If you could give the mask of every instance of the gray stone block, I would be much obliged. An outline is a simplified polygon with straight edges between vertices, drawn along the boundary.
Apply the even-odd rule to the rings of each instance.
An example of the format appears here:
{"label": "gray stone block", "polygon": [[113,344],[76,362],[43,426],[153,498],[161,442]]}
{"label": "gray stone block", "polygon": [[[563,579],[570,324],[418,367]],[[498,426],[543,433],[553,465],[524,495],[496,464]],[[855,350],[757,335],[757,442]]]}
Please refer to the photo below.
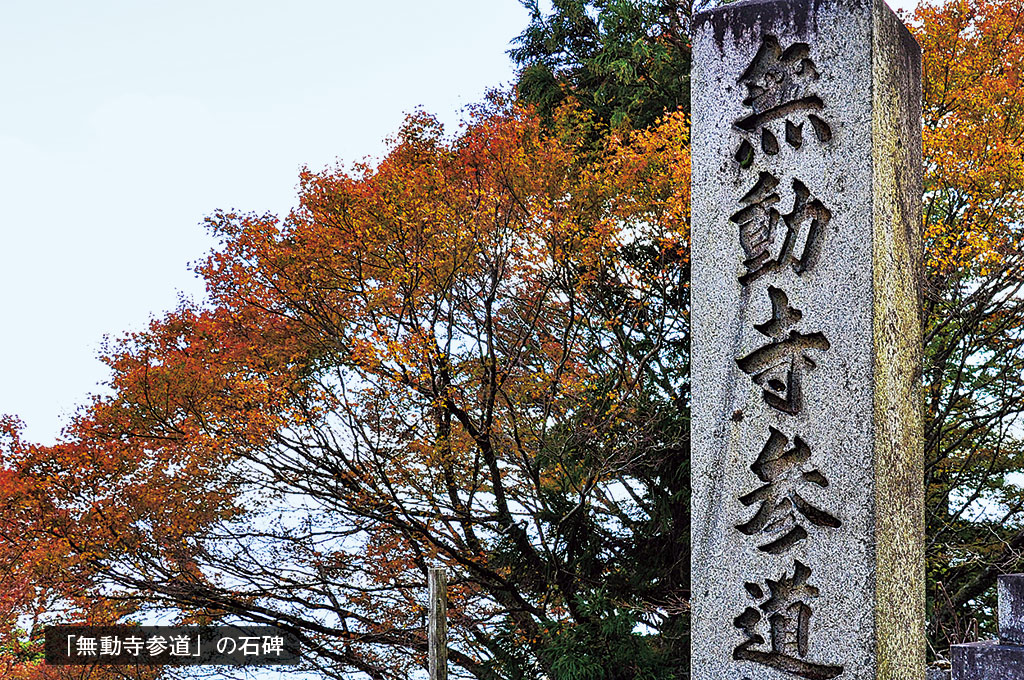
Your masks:
{"label": "gray stone block", "polygon": [[692,125],[692,411],[692,666],[693,680],[779,680],[786,678],[861,680],[924,680],[923,452],[920,435],[918,287],[921,195],[920,52],[913,38],[881,0],[760,0],[734,3],[695,17],[693,24]]}
{"label": "gray stone block", "polygon": [[1003,645],[1024,645],[1024,574],[1010,574],[997,576],[998,610],[999,638]]}
{"label": "gray stone block", "polygon": [[1024,647],[1003,645],[999,644],[995,641],[985,641],[951,646],[952,662],[952,680],[1024,680]]}

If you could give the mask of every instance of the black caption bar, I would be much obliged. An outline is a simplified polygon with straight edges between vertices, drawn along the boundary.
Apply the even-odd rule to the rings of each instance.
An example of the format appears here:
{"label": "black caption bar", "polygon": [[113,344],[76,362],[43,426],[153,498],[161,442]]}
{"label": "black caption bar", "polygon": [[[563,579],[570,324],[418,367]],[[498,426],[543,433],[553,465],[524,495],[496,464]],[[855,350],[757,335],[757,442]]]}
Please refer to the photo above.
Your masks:
{"label": "black caption bar", "polygon": [[300,644],[294,635],[272,626],[80,626],[62,625],[48,628],[45,632],[45,663],[51,665],[293,665],[300,662]]}

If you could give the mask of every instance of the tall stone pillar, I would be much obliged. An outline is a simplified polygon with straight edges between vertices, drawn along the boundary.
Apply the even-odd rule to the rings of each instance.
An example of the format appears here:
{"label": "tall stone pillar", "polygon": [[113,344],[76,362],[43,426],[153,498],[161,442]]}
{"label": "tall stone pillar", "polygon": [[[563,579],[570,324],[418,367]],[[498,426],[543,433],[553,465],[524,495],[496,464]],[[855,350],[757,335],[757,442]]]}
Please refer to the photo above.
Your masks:
{"label": "tall stone pillar", "polygon": [[921,170],[920,50],[909,32],[881,0],[758,0],[731,4],[694,17],[692,95],[693,210],[692,231],[692,566],[692,680],[847,679],[924,679],[923,457],[921,432],[919,299]]}

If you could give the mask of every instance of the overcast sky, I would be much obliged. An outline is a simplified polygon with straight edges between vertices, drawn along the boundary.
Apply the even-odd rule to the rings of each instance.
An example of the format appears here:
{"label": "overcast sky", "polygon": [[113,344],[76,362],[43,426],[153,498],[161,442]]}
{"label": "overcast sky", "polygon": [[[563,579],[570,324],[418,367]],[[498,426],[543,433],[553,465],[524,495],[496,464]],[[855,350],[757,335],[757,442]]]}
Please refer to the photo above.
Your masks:
{"label": "overcast sky", "polygon": [[0,413],[18,414],[26,423],[28,439],[51,443],[70,414],[106,377],[105,366],[95,359],[104,335],[144,328],[149,317],[175,307],[179,296],[201,297],[203,288],[188,267],[212,246],[200,222],[218,208],[285,213],[294,203],[298,170],[379,155],[407,112],[421,106],[454,127],[462,107],[479,99],[487,88],[511,82],[514,72],[505,52],[528,19],[518,0],[392,0],[384,4],[356,0],[202,0],[81,0],[40,3],[4,3],[0,16],[0,224],[2,228],[0,283],[4,314],[0,335]]}

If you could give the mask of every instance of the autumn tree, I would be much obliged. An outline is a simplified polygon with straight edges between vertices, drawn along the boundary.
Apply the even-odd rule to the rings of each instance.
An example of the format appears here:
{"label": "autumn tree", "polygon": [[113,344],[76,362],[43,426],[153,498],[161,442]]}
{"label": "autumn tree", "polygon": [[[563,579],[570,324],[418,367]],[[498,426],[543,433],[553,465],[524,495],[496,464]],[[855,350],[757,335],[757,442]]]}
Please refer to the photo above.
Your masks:
{"label": "autumn tree", "polygon": [[[687,388],[688,162],[685,118],[673,117],[647,132],[605,139],[602,154],[578,153],[593,122],[586,113],[563,107],[546,134],[534,114],[495,98],[474,110],[464,131],[449,138],[428,114],[412,114],[379,164],[301,174],[299,207],[286,217],[219,213],[208,220],[221,245],[197,270],[208,283],[208,304],[187,304],[105,348],[111,396],[94,398],[54,447],[33,446],[13,438],[3,447],[3,474],[18,483],[3,487],[25,513],[12,547],[44,537],[55,542],[97,599],[128,607],[111,619],[157,610],[173,612],[180,623],[238,621],[276,624],[298,635],[309,651],[305,666],[329,677],[407,678],[424,663],[425,574],[429,565],[449,568],[451,661],[456,678],[676,678],[687,665],[688,503],[685,493],[688,453]],[[86,611],[71,602],[63,621]]]}
{"label": "autumn tree", "polygon": [[1024,316],[1022,247],[1024,196],[1024,117],[1024,90],[1020,87],[1024,66],[1024,4],[1019,0],[952,0],[921,4],[914,17],[915,30],[924,52],[925,212],[926,281],[923,325],[925,344],[927,540],[930,633],[938,650],[969,635],[969,620],[977,619],[992,633],[996,575],[1024,570],[1024,480],[1009,473],[1024,471],[1024,433],[1019,426],[1024,407]]}
{"label": "autumn tree", "polygon": [[[13,680],[154,680],[158,669],[78,666],[48,667],[42,664],[44,626],[58,621],[71,611],[79,623],[90,624],[120,619],[129,620],[138,607],[130,601],[106,599],[98,582],[86,565],[90,557],[77,551],[61,536],[41,529],[38,520],[42,512],[55,509],[40,507],[37,488],[60,481],[43,476],[25,475],[12,468],[0,468],[0,505],[4,510],[0,515],[0,677]],[[24,451],[29,446],[19,437],[20,423],[11,417],[0,418],[0,451]]]}
{"label": "autumn tree", "polygon": [[[1024,25],[1021,0],[951,0],[923,3],[909,20],[924,53],[924,138],[925,148],[923,333],[925,345],[927,537],[930,640],[935,653],[968,636],[975,620],[991,632],[995,577],[1000,573],[1024,570],[1024,479],[1013,474],[1024,469],[1024,436],[1018,420],[1024,407],[1021,286],[1021,211],[1024,192],[1022,53]],[[526,102],[574,100],[614,128],[622,120],[641,127],[688,101],[683,82],[666,94],[647,73],[657,63],[688,63],[687,19],[694,8],[677,3],[633,2],[567,2],[555,2],[547,15],[532,5],[532,20],[512,52],[522,69],[517,91]],[[643,35],[674,54],[653,60]],[[652,105],[644,115],[638,114],[640,102]],[[627,32],[615,28],[623,25],[643,27]]]}

